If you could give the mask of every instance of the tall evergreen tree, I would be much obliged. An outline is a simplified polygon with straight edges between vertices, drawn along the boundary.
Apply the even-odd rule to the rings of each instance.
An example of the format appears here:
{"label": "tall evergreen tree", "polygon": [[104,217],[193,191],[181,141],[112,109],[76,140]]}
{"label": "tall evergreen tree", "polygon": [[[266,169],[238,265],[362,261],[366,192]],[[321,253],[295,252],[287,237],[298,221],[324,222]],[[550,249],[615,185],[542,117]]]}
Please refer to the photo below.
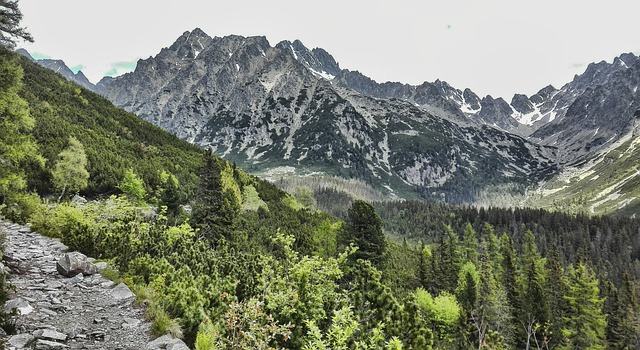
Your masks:
{"label": "tall evergreen tree", "polygon": [[567,349],[584,349],[597,350],[605,348],[605,333],[606,321],[605,316],[602,312],[604,299],[600,297],[600,293],[598,285],[598,280],[595,275],[585,264],[579,263],[578,266],[569,266],[567,292],[564,297],[567,303],[568,308],[565,320],[565,327],[562,331],[567,340],[567,344],[562,348]]}
{"label": "tall evergreen tree", "polygon": [[360,200],[355,200],[348,212],[348,216],[341,232],[341,240],[344,245],[354,244],[359,248],[353,256],[354,259],[362,259],[370,261],[376,266],[380,266],[383,261],[384,253],[386,249],[386,243],[384,234],[382,230],[383,222],[370,204]]}
{"label": "tall evergreen tree", "polygon": [[234,220],[239,211],[241,203],[241,198],[240,191],[233,177],[232,170],[224,160],[219,159],[214,156],[211,150],[206,150],[204,157],[204,162],[201,171],[200,180],[195,200],[194,199],[193,210],[191,221],[196,227],[200,229],[200,233],[211,242],[215,244],[220,238],[230,239]]}
{"label": "tall evergreen tree", "polygon": [[479,249],[479,245],[475,230],[473,228],[470,223],[467,223],[463,232],[462,251],[462,255],[463,259],[477,265],[478,263]]}
{"label": "tall evergreen tree", "polygon": [[548,322],[549,314],[547,299],[545,291],[545,272],[544,268],[545,262],[538,251],[534,234],[530,231],[526,231],[524,235],[525,240],[523,248],[523,252],[519,276],[519,281],[521,301],[520,302],[521,309],[516,311],[520,315],[519,336],[520,343],[525,344],[527,349],[531,347],[535,342],[539,347],[544,341],[546,332],[545,328]]}
{"label": "tall evergreen tree", "polygon": [[15,48],[15,39],[22,39],[30,42],[34,42],[32,37],[25,29],[19,26],[23,16],[18,6],[18,0],[0,0],[0,45],[10,48]]}
{"label": "tall evergreen tree", "polygon": [[565,338],[562,331],[565,327],[565,315],[568,309],[567,302],[564,297],[567,293],[565,273],[558,248],[554,244],[549,253],[546,268],[547,279],[546,284],[546,294],[549,307],[549,325],[547,331],[547,337],[546,341],[551,349],[565,343]]}

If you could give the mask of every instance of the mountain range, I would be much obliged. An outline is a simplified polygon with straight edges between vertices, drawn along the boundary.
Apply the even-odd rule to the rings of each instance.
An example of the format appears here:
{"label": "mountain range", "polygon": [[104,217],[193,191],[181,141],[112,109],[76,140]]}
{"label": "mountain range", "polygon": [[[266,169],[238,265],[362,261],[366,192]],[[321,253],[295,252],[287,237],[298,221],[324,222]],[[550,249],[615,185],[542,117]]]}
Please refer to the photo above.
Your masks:
{"label": "mountain range", "polygon": [[[469,89],[459,90],[440,80],[415,86],[394,82],[378,83],[359,72],[341,68],[332,55],[320,48],[310,50],[299,41],[283,41],[271,46],[265,37],[210,37],[199,28],[185,33],[155,56],[139,61],[134,71],[118,77],[106,77],[95,85],[82,85],[103,95],[117,105],[195,144],[213,149],[216,154],[234,161],[253,172],[278,180],[294,176],[356,178],[392,197],[441,199],[453,203],[495,203],[497,193],[505,193],[512,202],[499,204],[548,204],[545,190],[560,193],[575,185],[557,186],[557,180],[568,172],[585,174],[585,167],[606,156],[632,138],[636,122],[634,114],[640,107],[640,60],[634,54],[623,54],[611,62],[590,63],[585,72],[560,88],[548,86],[531,96],[516,93],[508,103],[504,98],[480,97]],[[57,68],[59,73],[71,80],[83,79],[69,69]],[[618,209],[635,207],[635,196]],[[631,175],[624,184],[636,179]],[[564,201],[556,197],[556,205]]]}

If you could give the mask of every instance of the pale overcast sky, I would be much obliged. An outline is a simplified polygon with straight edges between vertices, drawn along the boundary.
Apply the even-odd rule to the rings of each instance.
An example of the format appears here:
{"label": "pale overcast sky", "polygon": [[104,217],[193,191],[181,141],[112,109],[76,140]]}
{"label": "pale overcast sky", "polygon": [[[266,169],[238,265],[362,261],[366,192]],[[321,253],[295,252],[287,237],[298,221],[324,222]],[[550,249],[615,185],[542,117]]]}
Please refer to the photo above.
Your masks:
{"label": "pale overcast sky", "polygon": [[156,55],[161,48],[170,46],[183,32],[199,27],[210,36],[241,35],[265,35],[273,47],[278,41],[299,39],[309,48],[320,47],[332,54],[342,68],[359,71],[379,82],[392,81],[414,84],[442,79],[459,89],[470,88],[480,95],[504,96],[509,102],[514,93],[532,94],[549,84],[559,87],[571,80],[574,74],[582,73],[589,62],[605,60],[611,62],[614,57],[626,52],[640,53],[639,3],[635,0],[582,1],[574,0],[448,0],[432,1],[328,0],[311,2],[299,0],[245,0],[223,1],[187,0],[173,1],[128,0],[19,0],[24,17],[23,22],[37,41],[33,44],[19,44],[34,55],[62,59],[73,69],[80,68],[95,83],[105,74],[123,73],[134,68],[138,59]]}

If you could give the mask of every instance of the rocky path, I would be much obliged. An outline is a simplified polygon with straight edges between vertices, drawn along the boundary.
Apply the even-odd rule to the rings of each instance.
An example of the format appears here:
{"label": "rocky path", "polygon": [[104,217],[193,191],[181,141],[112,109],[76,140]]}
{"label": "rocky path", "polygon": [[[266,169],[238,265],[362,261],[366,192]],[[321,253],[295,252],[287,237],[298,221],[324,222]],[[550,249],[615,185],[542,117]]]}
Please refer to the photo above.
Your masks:
{"label": "rocky path", "polygon": [[3,337],[6,349],[119,349],[155,349],[188,350],[184,343],[166,336],[151,341],[149,333],[150,324],[145,320],[143,310],[134,305],[135,297],[124,284],[117,285],[99,274],[87,275],[79,274],[70,278],[62,276],[56,269],[56,264],[68,248],[58,240],[49,238],[33,232],[27,227],[0,221],[0,229],[6,233],[5,250],[5,264],[9,274],[8,283],[16,289],[10,291],[9,300],[4,307],[6,311],[16,307],[21,314],[17,319],[17,335]]}

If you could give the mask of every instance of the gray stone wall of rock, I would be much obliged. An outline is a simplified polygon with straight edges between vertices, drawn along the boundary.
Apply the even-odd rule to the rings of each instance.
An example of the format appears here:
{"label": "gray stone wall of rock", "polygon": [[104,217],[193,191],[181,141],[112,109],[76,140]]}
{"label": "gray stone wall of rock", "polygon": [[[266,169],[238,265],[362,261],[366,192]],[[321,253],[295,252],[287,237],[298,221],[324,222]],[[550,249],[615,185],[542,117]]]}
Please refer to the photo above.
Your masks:
{"label": "gray stone wall of rock", "polygon": [[[31,231],[29,227],[0,221],[0,229],[6,233],[5,250],[5,261],[9,275],[8,283],[16,289],[10,292],[10,300],[3,306],[5,310],[17,309],[20,313],[16,321],[18,334],[0,337],[5,343],[6,349],[102,349],[106,350],[127,349],[189,349],[182,341],[166,336],[153,340],[150,334],[150,323],[144,319],[144,310],[134,305],[135,296],[125,284],[116,284],[100,275],[98,267],[91,263],[91,259],[77,252],[65,253],[67,247],[58,240],[49,238]],[[77,262],[84,267],[73,274],[62,275],[58,270],[66,272],[74,269],[63,269],[70,260]],[[62,260],[63,267],[57,264]]]}

